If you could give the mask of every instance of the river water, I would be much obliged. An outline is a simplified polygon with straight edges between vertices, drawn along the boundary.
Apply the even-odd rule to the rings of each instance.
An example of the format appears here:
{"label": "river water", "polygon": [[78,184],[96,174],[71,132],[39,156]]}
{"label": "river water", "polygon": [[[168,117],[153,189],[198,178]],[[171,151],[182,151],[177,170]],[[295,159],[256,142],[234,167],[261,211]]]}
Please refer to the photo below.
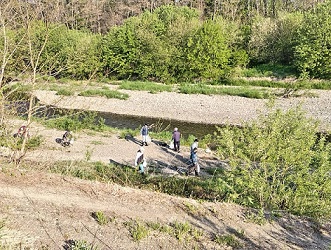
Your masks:
{"label": "river water", "polygon": [[110,113],[98,112],[98,116],[105,119],[105,124],[112,127],[122,129],[128,128],[129,129],[134,129],[141,128],[145,123],[149,124],[154,124],[162,129],[166,129],[172,131],[176,126],[184,138],[187,138],[190,134],[198,138],[201,138],[208,134],[213,134],[217,130],[215,126],[223,126],[220,124],[206,124],[187,122],[182,121],[165,119],[149,118],[138,116],[121,115],[117,114]]}

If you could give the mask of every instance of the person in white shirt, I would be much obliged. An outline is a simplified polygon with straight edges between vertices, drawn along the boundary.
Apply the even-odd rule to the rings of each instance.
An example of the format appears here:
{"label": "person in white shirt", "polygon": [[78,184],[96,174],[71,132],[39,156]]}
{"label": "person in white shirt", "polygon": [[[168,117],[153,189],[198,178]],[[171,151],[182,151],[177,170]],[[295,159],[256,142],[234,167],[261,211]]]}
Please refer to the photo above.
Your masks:
{"label": "person in white shirt", "polygon": [[191,154],[194,148],[198,148],[198,140],[197,137],[191,145],[190,150]]}
{"label": "person in white shirt", "polygon": [[140,148],[137,152],[135,160],[135,167],[139,167],[138,168],[139,173],[144,174],[145,169],[147,165],[147,164],[144,154],[144,149],[145,148],[141,147]]}

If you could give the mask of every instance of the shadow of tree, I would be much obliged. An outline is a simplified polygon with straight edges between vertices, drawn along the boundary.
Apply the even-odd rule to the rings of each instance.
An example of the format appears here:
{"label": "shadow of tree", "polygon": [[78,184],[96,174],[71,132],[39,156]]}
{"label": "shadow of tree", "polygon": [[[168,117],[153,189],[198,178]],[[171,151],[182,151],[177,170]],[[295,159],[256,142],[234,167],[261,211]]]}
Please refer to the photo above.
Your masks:
{"label": "shadow of tree", "polygon": [[[271,230],[263,230],[263,227],[270,227],[270,226],[283,228],[282,230],[276,229],[274,230],[266,236],[259,235],[259,237],[254,240],[250,239],[245,233],[243,228],[243,232],[232,227],[227,226],[213,211],[207,212],[192,210],[188,209],[184,204],[177,206],[177,207],[190,216],[191,224],[200,229],[207,232],[213,241],[220,235],[225,235],[229,234],[234,236],[244,244],[236,249],[281,249],[279,248],[283,243],[284,249],[312,249],[325,250],[330,248],[331,242],[331,238],[330,233],[328,236],[319,230],[318,231],[319,225],[315,222],[308,219],[303,219],[290,215],[285,215],[281,218],[273,218],[272,222],[261,226],[261,231],[265,232]],[[246,219],[241,216],[242,221]],[[213,215],[213,219],[208,217]],[[242,222],[244,225],[245,221]]]}

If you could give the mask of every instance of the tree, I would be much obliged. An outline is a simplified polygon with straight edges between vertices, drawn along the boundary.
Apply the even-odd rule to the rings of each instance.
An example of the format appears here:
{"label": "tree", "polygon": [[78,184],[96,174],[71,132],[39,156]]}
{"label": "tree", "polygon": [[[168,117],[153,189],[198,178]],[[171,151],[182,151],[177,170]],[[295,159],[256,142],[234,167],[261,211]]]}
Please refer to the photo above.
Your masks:
{"label": "tree", "polygon": [[292,64],[294,57],[294,52],[297,41],[297,32],[301,25],[303,17],[301,13],[282,13],[276,18],[270,18],[256,17],[251,26],[251,33],[249,37],[250,39],[248,43],[248,52],[253,63],[273,63]]}
{"label": "tree", "polygon": [[295,64],[301,74],[302,77],[313,77],[331,79],[331,21],[330,17],[331,7],[331,1],[328,1],[324,4],[317,5],[317,8],[310,11],[305,14],[302,26],[298,33],[297,43],[298,44],[295,49]]}

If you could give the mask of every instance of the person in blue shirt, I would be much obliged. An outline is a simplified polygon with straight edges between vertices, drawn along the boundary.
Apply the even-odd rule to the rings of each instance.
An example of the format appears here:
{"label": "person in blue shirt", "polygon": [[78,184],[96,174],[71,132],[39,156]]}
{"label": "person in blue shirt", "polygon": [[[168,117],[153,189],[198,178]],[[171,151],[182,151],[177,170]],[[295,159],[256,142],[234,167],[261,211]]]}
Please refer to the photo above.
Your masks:
{"label": "person in blue shirt", "polygon": [[145,123],[143,127],[142,127],[140,132],[142,137],[142,146],[147,145],[145,146],[149,145],[147,143],[148,138],[149,128],[148,124]]}
{"label": "person in blue shirt", "polygon": [[199,176],[200,172],[200,166],[199,166],[197,153],[198,149],[195,147],[191,152],[190,157],[191,165],[189,167],[188,171],[188,175],[194,170],[196,176]]}

